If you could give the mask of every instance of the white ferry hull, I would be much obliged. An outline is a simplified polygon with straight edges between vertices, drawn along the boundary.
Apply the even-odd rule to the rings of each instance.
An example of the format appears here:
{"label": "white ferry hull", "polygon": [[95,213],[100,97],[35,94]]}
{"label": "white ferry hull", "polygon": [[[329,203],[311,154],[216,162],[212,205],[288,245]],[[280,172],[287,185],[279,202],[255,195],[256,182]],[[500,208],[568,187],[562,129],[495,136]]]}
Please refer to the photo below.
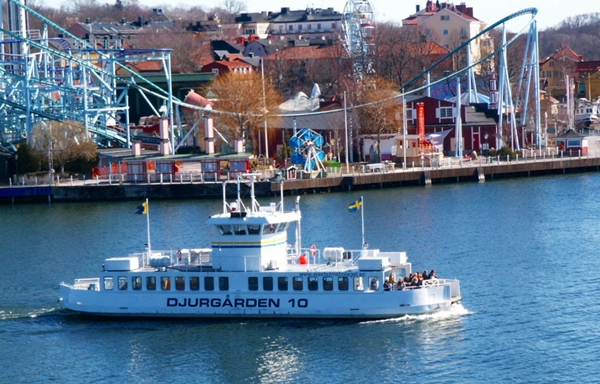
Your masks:
{"label": "white ferry hull", "polygon": [[451,290],[449,285],[428,287],[400,291],[346,292],[326,293],[320,292],[284,293],[273,294],[261,293],[183,293],[141,292],[133,296],[119,292],[112,292],[78,289],[62,284],[59,302],[65,308],[82,313],[94,315],[136,317],[240,318],[296,318],[381,319],[399,317],[409,314],[429,313],[448,308],[458,299],[450,297]]}

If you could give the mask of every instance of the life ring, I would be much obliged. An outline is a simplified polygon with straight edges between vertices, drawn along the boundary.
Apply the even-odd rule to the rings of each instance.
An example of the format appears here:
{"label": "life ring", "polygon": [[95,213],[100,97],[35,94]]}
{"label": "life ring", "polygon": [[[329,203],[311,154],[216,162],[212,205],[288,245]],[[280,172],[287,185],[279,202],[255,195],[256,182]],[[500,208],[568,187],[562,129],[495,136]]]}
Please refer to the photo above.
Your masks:
{"label": "life ring", "polygon": [[316,245],[313,244],[311,247],[311,254],[313,257],[316,256],[317,251],[316,252],[317,247],[316,249]]}

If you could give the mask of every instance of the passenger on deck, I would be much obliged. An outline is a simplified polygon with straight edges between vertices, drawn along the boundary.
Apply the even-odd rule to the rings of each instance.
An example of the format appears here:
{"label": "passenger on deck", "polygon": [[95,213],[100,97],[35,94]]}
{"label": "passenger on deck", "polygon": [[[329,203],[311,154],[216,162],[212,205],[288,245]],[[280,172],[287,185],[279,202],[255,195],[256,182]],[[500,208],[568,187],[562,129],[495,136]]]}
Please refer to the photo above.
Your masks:
{"label": "passenger on deck", "polygon": [[428,277],[428,279],[437,279],[437,277],[434,270],[432,269]]}
{"label": "passenger on deck", "polygon": [[424,270],[422,276],[424,280],[425,280],[429,279],[429,275],[427,270]]}
{"label": "passenger on deck", "polygon": [[376,277],[372,279],[370,289],[371,287],[371,290],[375,291],[379,290],[379,284],[378,277],[377,279]]}
{"label": "passenger on deck", "polygon": [[404,280],[403,279],[399,279],[398,283],[397,284],[397,289],[400,290],[404,290],[406,286],[406,284]]}
{"label": "passenger on deck", "polygon": [[392,288],[392,283],[391,285],[390,280],[389,278],[384,281],[384,291],[390,291]]}
{"label": "passenger on deck", "polygon": [[419,280],[417,274],[413,274],[410,282],[411,284],[411,286],[418,286]]}

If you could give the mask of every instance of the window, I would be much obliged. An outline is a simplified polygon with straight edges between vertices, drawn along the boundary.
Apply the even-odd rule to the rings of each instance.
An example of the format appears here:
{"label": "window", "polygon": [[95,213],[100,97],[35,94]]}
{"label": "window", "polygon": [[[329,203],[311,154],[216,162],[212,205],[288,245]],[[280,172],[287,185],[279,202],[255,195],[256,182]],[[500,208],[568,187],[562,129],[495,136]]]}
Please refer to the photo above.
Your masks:
{"label": "window", "polygon": [[318,290],[318,278],[316,277],[309,277],[308,280],[308,289],[312,291]]}
{"label": "window", "polygon": [[283,28],[284,26],[283,25],[279,25],[279,32],[283,32]]}
{"label": "window", "polygon": [[343,291],[347,291],[349,287],[348,277],[338,277],[338,290]]}
{"label": "window", "polygon": [[294,277],[293,280],[293,289],[297,291],[299,291],[303,290],[303,278],[301,277]]}
{"label": "window", "polygon": [[156,290],[156,277],[152,276],[148,276],[146,279],[146,289],[149,290]]}
{"label": "window", "polygon": [[194,277],[190,277],[189,286],[190,286],[190,290],[199,290],[200,286],[199,279],[199,277],[195,276]]}
{"label": "window", "polygon": [[406,117],[408,120],[412,120],[414,118],[413,115],[413,109],[406,109]]}
{"label": "window", "polygon": [[135,290],[141,290],[142,288],[142,278],[139,276],[136,276],[132,277],[132,289]]}
{"label": "window", "polygon": [[206,291],[213,291],[214,289],[214,277],[205,277],[204,280],[204,286]]}
{"label": "window", "polygon": [[258,289],[258,277],[249,277],[248,280],[248,289],[251,291],[257,291]]}
{"label": "window", "polygon": [[229,281],[228,277],[219,277],[219,290],[224,291],[229,290]]}
{"label": "window", "polygon": [[555,65],[554,61],[550,61],[549,65],[550,67],[554,67]]}
{"label": "window", "polygon": [[550,78],[552,77],[552,72],[550,71],[547,72],[547,77]]}
{"label": "window", "polygon": [[311,30],[312,28],[312,24],[308,24],[307,26],[307,30]]}
{"label": "window", "polygon": [[107,290],[113,290],[114,286],[113,277],[104,277],[104,289]]}
{"label": "window", "polygon": [[161,277],[161,289],[164,290],[170,290],[170,277]]}
{"label": "window", "polygon": [[364,289],[364,284],[363,277],[361,276],[357,277],[354,277],[354,290],[359,291],[363,291]]}
{"label": "window", "polygon": [[263,290],[268,291],[272,291],[273,289],[273,278],[271,277],[263,277]]}
{"label": "window", "polygon": [[127,290],[128,286],[127,281],[128,283],[128,281],[127,277],[123,276],[120,276],[118,279],[118,289],[121,290]]}
{"label": "window", "polygon": [[179,277],[175,277],[175,280],[176,290],[185,290],[185,278],[182,276],[177,276]]}
{"label": "window", "polygon": [[461,35],[462,37],[466,37],[467,35],[467,27],[461,27]]}
{"label": "window", "polygon": [[289,25],[289,26],[288,30],[291,31],[293,31],[293,25]]}
{"label": "window", "polygon": [[278,277],[278,289],[281,291],[287,291],[288,289],[288,278],[286,277]]}
{"label": "window", "polygon": [[303,27],[300,23],[298,26],[298,31],[302,31],[303,28],[301,27]]}
{"label": "window", "polygon": [[443,31],[443,35],[445,36],[449,35],[449,30],[445,29]]}
{"label": "window", "polygon": [[442,107],[440,108],[439,109],[439,118],[453,118],[454,116],[454,108],[452,107]]}
{"label": "window", "polygon": [[323,280],[323,289],[327,291],[329,291],[333,290],[333,278],[331,277],[324,277]]}
{"label": "window", "polygon": [[321,28],[321,24],[319,23],[317,23],[317,27],[316,27],[319,31]]}
{"label": "window", "polygon": [[450,19],[450,15],[441,15],[440,18],[443,21],[449,21]]}
{"label": "window", "polygon": [[213,73],[218,75],[219,73],[219,69],[217,68],[213,68],[212,70],[212,74]]}
{"label": "window", "polygon": [[332,23],[332,29],[335,29],[336,27],[336,23]]}
{"label": "window", "polygon": [[258,224],[254,224],[252,225],[248,225],[248,234],[252,235],[259,234],[260,234],[260,225]]}

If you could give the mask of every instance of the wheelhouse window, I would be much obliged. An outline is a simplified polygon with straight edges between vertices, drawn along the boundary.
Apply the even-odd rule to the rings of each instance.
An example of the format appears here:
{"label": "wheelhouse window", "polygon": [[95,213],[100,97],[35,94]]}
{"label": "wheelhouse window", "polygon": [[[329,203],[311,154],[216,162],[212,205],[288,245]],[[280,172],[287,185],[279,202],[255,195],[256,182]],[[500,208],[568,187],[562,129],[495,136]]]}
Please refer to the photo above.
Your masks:
{"label": "wheelhouse window", "polygon": [[229,281],[228,277],[219,277],[219,290],[224,291],[229,290]]}
{"label": "wheelhouse window", "polygon": [[118,277],[118,289],[121,290],[127,290],[128,288],[128,283],[127,285],[128,280],[127,277],[123,276],[119,276],[121,277]]}
{"label": "wheelhouse window", "polygon": [[192,276],[194,277],[190,277],[189,282],[190,290],[195,290],[195,291],[199,290],[200,286],[200,280],[198,276]]}
{"label": "wheelhouse window", "polygon": [[359,277],[354,277],[354,290],[357,291],[363,291],[364,289],[364,280],[362,276],[357,276]]}
{"label": "wheelhouse window", "polygon": [[348,277],[338,277],[338,290],[343,291],[347,291],[349,287]]}
{"label": "wheelhouse window", "polygon": [[114,282],[113,277],[104,277],[104,289],[107,290],[113,290],[114,288]]}
{"label": "wheelhouse window", "polygon": [[214,277],[210,277],[208,276],[204,278],[204,284],[205,290],[209,291],[213,291],[214,289]]}
{"label": "wheelhouse window", "polygon": [[271,277],[263,277],[263,290],[268,291],[272,291],[273,289],[274,284],[273,283],[273,278]]}
{"label": "wheelhouse window", "polygon": [[149,290],[156,290],[156,277],[154,276],[148,276],[146,279],[146,289]]}
{"label": "wheelhouse window", "polygon": [[219,225],[217,226],[222,235],[231,235],[231,226],[229,225]]}
{"label": "wheelhouse window", "polygon": [[248,280],[248,289],[251,291],[257,291],[258,289],[258,277],[249,277]]}
{"label": "wheelhouse window", "polygon": [[176,290],[185,290],[185,278],[182,276],[178,276],[176,277],[175,278],[175,282]]}
{"label": "wheelhouse window", "polygon": [[293,278],[293,289],[297,291],[299,291],[303,290],[303,278],[298,276]]}
{"label": "wheelhouse window", "polygon": [[308,289],[312,291],[318,290],[318,278],[316,277],[309,277],[308,280]]}
{"label": "wheelhouse window", "polygon": [[324,277],[323,280],[323,289],[327,291],[329,291],[333,290],[333,278],[331,277]]}
{"label": "wheelhouse window", "polygon": [[259,234],[260,234],[260,225],[256,224],[254,225],[248,225],[248,234],[252,235]]}
{"label": "wheelhouse window", "polygon": [[288,277],[278,277],[278,290],[283,291],[287,291],[288,289]]}
{"label": "wheelhouse window", "polygon": [[163,276],[162,278],[161,276],[161,289],[164,290],[170,290],[171,288],[170,277]]}
{"label": "wheelhouse window", "polygon": [[277,227],[277,224],[267,224],[263,226],[263,234],[269,234],[274,233]]}
{"label": "wheelhouse window", "polygon": [[139,276],[136,276],[132,277],[132,289],[135,290],[141,290],[142,288],[142,278]]}

